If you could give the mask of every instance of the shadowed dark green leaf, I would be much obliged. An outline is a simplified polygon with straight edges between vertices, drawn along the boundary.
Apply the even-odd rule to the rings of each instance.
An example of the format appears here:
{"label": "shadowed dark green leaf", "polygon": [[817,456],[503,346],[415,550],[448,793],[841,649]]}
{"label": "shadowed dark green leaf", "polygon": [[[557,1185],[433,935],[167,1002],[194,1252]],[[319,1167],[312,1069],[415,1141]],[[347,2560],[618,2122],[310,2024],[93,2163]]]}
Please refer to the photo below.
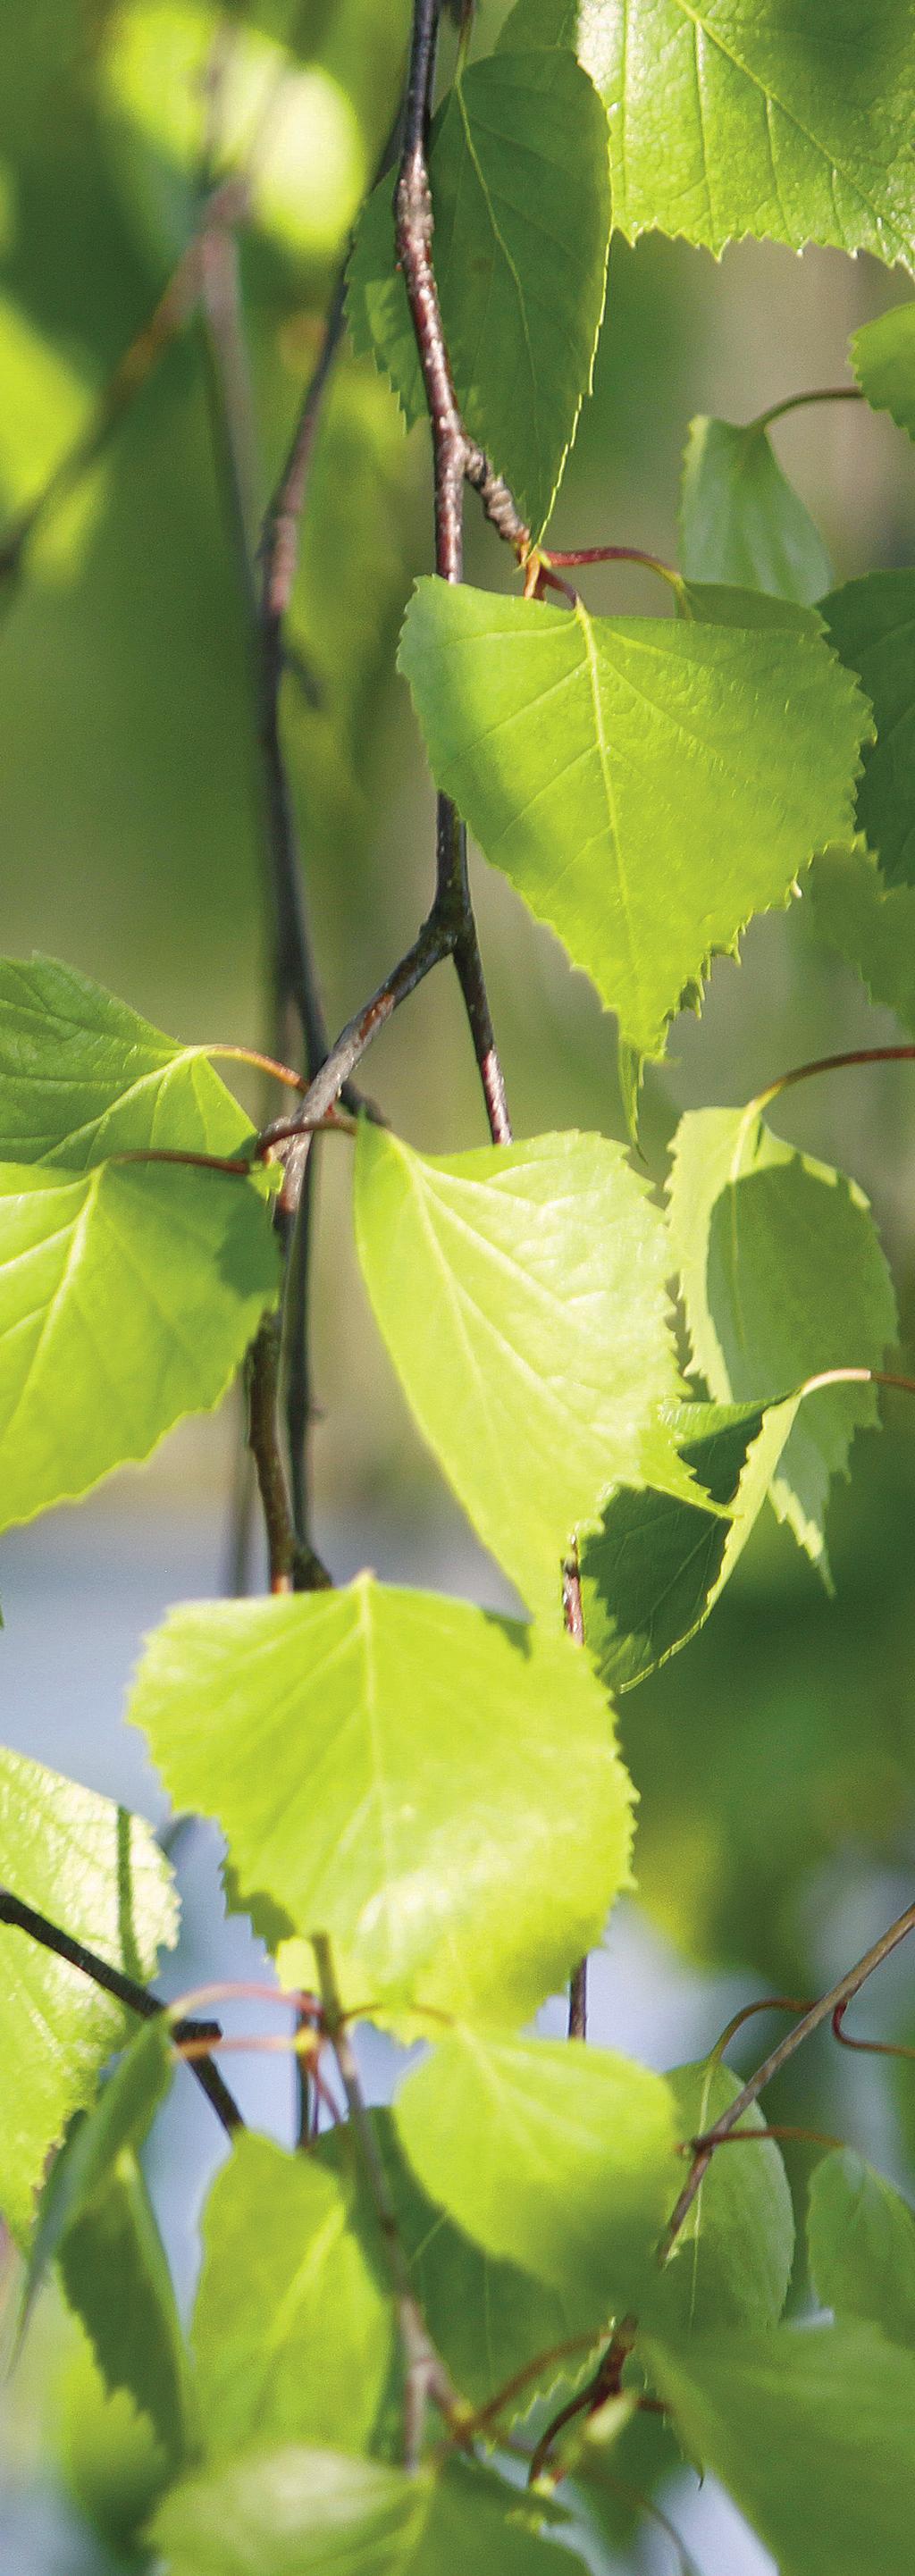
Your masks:
{"label": "shadowed dark green leaf", "polygon": [[871,408],[889,412],[898,425],[915,439],[915,304],[914,300],[891,309],[860,328],[850,342],[850,355],[855,374]]}
{"label": "shadowed dark green leaf", "polygon": [[892,1009],[908,1031],[915,1032],[915,886],[906,884],[885,888],[878,862],[860,844],[848,850],[831,850],[816,861],[804,890],[805,909],[812,933],[838,952],[863,980],[873,1000]]}
{"label": "shadowed dark green leaf", "polygon": [[879,861],[885,883],[915,885],[915,570],[872,572],[834,592],[820,603],[830,640],[843,662],[856,674],[873,706],[877,740],[865,747],[857,811],[858,826]]}

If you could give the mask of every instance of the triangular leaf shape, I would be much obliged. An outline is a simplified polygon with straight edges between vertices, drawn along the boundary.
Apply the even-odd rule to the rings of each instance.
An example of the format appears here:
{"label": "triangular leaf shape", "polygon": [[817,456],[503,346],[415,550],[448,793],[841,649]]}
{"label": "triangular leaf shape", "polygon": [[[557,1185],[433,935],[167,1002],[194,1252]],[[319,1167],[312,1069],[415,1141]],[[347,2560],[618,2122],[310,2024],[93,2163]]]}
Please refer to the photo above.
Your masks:
{"label": "triangular leaf shape", "polygon": [[569,2576],[582,2569],[581,2559],[540,2536],[525,2499],[480,2468],[455,2463],[436,2479],[428,2469],[413,2477],[378,2463],[321,2450],[289,2447],[283,2450],[252,2452],[176,2487],[162,2505],[148,2534],[164,2576],[460,2576]]}
{"label": "triangular leaf shape", "polygon": [[915,886],[915,569],[876,571],[843,586],[820,603],[832,647],[859,679],[873,706],[877,740],[865,747],[857,813],[858,826],[878,859],[885,884]]}
{"label": "triangular leaf shape", "polygon": [[805,911],[814,935],[836,950],[862,979],[875,1003],[887,1005],[910,1032],[915,1032],[915,885],[885,886],[878,863],[861,844],[850,849],[829,851],[816,861],[804,890]]}
{"label": "triangular leaf shape", "polygon": [[887,410],[898,425],[915,439],[915,299],[886,312],[860,328],[850,342],[850,355],[855,374],[867,401],[874,410]]}
{"label": "triangular leaf shape", "polygon": [[915,234],[910,149],[915,83],[909,0],[576,0],[577,52],[604,98],[609,116],[614,222],[630,239],[654,228],[721,252],[730,240],[748,233],[802,249],[809,241],[912,265]]}
{"label": "triangular leaf shape", "polygon": [[755,589],[809,606],[819,600],[833,578],[829,557],[813,520],[776,461],[765,426],[757,422],[744,426],[700,415],[691,422],[685,454],[680,517],[682,571],[691,580]]}
{"label": "triangular leaf shape", "polygon": [[688,986],[700,986],[712,949],[732,947],[752,913],[784,905],[798,872],[820,846],[850,837],[859,749],[869,725],[863,702],[827,649],[816,623],[790,608],[784,624],[710,624],[590,618],[579,601],[573,615],[542,603],[497,597],[427,578],[417,585],[404,625],[399,661],[412,689],[436,783],[454,797],[487,857],[509,877],[536,917],[548,923],[618,1017],[622,1038],[647,1057],[662,1052],[666,1025]]}
{"label": "triangular leaf shape", "polygon": [[682,1456],[697,1481],[693,1499],[620,1485],[609,1497],[596,1524],[578,1534],[585,1640],[602,1679],[616,1692],[631,1688],[692,1638],[709,1615],[746,1544],[767,1495],[797,1411],[797,1399],[773,1407],[690,1405],[667,1409]]}
{"label": "triangular leaf shape", "polygon": [[[775,1401],[821,1372],[846,1367],[880,1369],[897,1330],[893,1287],[865,1197],[852,1181],[784,1144],[765,1125],[751,1104],[750,1109],[689,1112],[676,1132],[669,1195],[671,1237],[678,1263],[695,1365],[717,1402]],[[877,1391],[866,1384],[835,1386],[808,1394],[791,1431],[770,1490],[775,1509],[828,1578],[823,1525],[831,1477],[845,1471],[854,1430],[877,1420]]]}
{"label": "triangular leaf shape", "polygon": [[312,2158],[292,2157],[269,2139],[249,2133],[238,2137],[231,2157],[216,2176],[203,2216],[203,2266],[192,2327],[205,2445],[215,2458],[235,2457],[252,2443],[295,2441],[322,2443],[343,2434],[355,2452],[369,2445],[396,2356],[394,2308],[389,2289],[380,2287],[351,2226],[347,2194],[337,2179]]}
{"label": "triangular leaf shape", "polygon": [[678,2348],[654,2344],[645,2356],[687,2453],[720,2479],[777,2561],[782,2576],[859,2576],[872,2568],[884,2576],[910,2576],[915,2493],[915,2358],[888,2344],[873,2328],[860,2324],[829,2327],[774,2326],[761,2333],[715,2333]]}
{"label": "triangular leaf shape", "polygon": [[[537,537],[548,518],[590,376],[603,305],[610,213],[606,120],[599,98],[572,54],[500,52],[459,75],[436,123],[429,161],[435,220],[435,264],[444,326],[459,404],[467,426],[511,484],[519,509]],[[404,285],[396,269],[391,176],[379,183],[360,220],[349,270],[348,315],[356,349],[372,351],[390,374],[409,422],[423,413],[425,401]]]}
{"label": "triangular leaf shape", "polygon": [[[661,2273],[647,2285],[642,2302],[642,2318],[652,2332],[697,2333],[731,2326],[774,2326],[783,2312],[791,2274],[795,2236],[792,2200],[779,2147],[774,2141],[761,2138],[751,2157],[739,2152],[715,2155]],[[680,2135],[686,2139],[705,2133],[730,2104],[739,2090],[739,2079],[723,2064],[710,2060],[668,2071],[665,2079],[675,2103]],[[753,2103],[740,2124],[748,2131],[764,2127],[762,2111]]]}
{"label": "triangular leaf shape", "polygon": [[570,1133],[434,1159],[417,1154],[392,1134],[364,1121],[356,1149],[356,1230],[359,1255],[373,1310],[416,1419],[479,1533],[533,1610],[560,1616],[562,1561],[577,1523],[591,1515],[607,1486],[622,1479],[679,1482],[673,1435],[658,1418],[658,1405],[680,1388],[665,1281],[671,1266],[663,1221],[619,1145],[596,1135]]}
{"label": "triangular leaf shape", "polygon": [[0,1163],[55,1163],[75,1174],[95,1166],[111,1155],[155,1146],[231,1156],[251,1130],[243,1112],[209,1064],[204,1048],[179,1046],[78,971],[47,957],[0,960]]}
{"label": "triangular leaf shape", "polygon": [[567,1640],[428,1594],[385,1589],[364,1574],[348,1590],[286,1600],[192,1605],[175,1611],[148,1644],[129,1714],[145,1731],[174,1803],[217,1817],[226,1835],[241,1902],[255,1910],[267,1899],[281,1933],[328,1932],[338,1948],[350,1999],[386,2009],[417,2005],[491,2018],[528,2017],[599,1935],[611,1902],[629,1876],[630,1784],[615,1751],[606,1701],[586,1657]]}
{"label": "triangular leaf shape", "polygon": [[807,2225],[808,2256],[815,2295],[839,2318],[857,2317],[873,2323],[893,2342],[915,2348],[915,2218],[909,2206],[887,2181],[853,2151],[844,2148],[829,2154],[816,2166],[810,2184]]}
{"label": "triangular leaf shape", "polygon": [[[0,1753],[0,1882],[110,1963],[141,1982],[153,1974],[159,1947],[173,1945],[178,1928],[170,1869],[148,1826],[109,1801],[6,1749]],[[15,1928],[0,1928],[4,1976],[0,1988],[0,2061],[4,2070],[4,2117],[0,2134],[0,2210],[15,2233],[27,2233],[47,2157],[73,2113],[92,2099],[102,2066],[134,2024],[126,2010],[82,1973]]]}
{"label": "triangular leaf shape", "polygon": [[561,2292],[572,2310],[577,2330],[590,2331],[626,2307],[677,2191],[676,2111],[664,2079],[610,2052],[546,2041],[485,2037],[454,2029],[406,2081],[395,2103],[394,2117],[403,2146],[428,2196],[495,2257],[512,2261]]}
{"label": "triangular leaf shape", "polygon": [[111,1163],[72,1176],[46,1166],[0,1165],[0,1529],[29,1520],[55,1502],[81,1495],[121,1462],[145,1458],[182,1415],[215,1407],[240,1364],[265,1308],[276,1299],[278,1264],[266,1203],[255,1183],[210,1171]]}

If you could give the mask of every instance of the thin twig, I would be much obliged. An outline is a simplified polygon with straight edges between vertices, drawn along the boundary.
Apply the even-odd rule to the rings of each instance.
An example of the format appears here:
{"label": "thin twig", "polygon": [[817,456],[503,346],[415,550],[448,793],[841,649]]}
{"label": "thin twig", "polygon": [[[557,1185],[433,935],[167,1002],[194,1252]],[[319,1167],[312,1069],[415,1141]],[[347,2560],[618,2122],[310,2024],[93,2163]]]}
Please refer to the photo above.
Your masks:
{"label": "thin twig", "polygon": [[[573,1545],[562,1566],[562,1602],[565,1631],[580,1648],[584,1645],[584,1625],[579,1562],[577,1545]],[[568,2026],[568,2039],[584,2041],[587,2036],[587,1993],[588,1963],[586,1955],[577,1965],[570,1980]]]}
{"label": "thin twig", "polygon": [[663,2242],[660,2259],[665,2262],[689,2212],[718,2144],[736,2127],[746,2110],[810,2035],[848,2003],[881,1964],[915,1927],[915,1904],[910,1905],[834,1987],[815,2002],[745,2084],[708,2132],[695,2141],[695,2154],[688,2179],[674,2209]]}
{"label": "thin twig", "polygon": [[747,425],[748,430],[762,432],[767,430],[773,423],[795,410],[816,405],[850,401],[859,402],[864,399],[862,388],[857,383],[845,386],[810,390],[784,398],[768,408]]}
{"label": "thin twig", "polygon": [[364,2099],[358,2069],[340,1999],[329,1941],[321,1934],[312,1934],[322,2006],[322,2027],[333,2050],[345,2094],[355,2147],[383,2242],[396,2307],[405,2365],[404,2414],[404,2465],[413,2473],[419,2464],[426,2407],[431,2402],[439,2410],[455,2441],[465,2450],[470,2444],[473,2413],[457,2392],[445,2364],[433,2345],[410,2276],[409,2267],[375,2134]]}
{"label": "thin twig", "polygon": [[[150,1991],[69,1934],[5,1887],[0,1887],[0,1924],[15,1928],[86,1976],[97,1986],[143,2020],[156,2019],[170,2008]],[[206,2059],[194,2068],[197,2080],[229,2136],[244,2125],[241,2113],[217,2069]],[[221,2035],[218,2024],[186,2018],[174,2024],[174,2037],[191,2042],[205,2040],[210,2047]]]}

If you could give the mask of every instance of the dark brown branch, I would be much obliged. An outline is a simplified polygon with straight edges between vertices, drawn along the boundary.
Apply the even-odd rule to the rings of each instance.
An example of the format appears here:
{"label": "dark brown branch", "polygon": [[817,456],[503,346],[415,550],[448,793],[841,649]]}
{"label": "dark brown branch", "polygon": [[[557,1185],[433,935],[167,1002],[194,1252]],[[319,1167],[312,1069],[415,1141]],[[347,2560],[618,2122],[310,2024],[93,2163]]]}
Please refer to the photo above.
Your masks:
{"label": "dark brown branch", "polygon": [[275,1122],[263,1132],[261,1143],[266,1150],[283,1148],[282,1157],[285,1167],[282,1200],[290,1216],[299,1203],[310,1140],[308,1128],[325,1116],[381,1027],[426,975],[452,951],[455,933],[434,908],[411,947],[372,997],[345,1027],[310,1086],[297,1120]]}
{"label": "dark brown branch", "polygon": [[[73,1967],[141,2019],[153,2020],[169,2010],[166,2004],[146,1988],[81,1943],[5,1887],[0,1887],[0,1924],[17,1929]],[[244,2125],[240,2111],[217,2069],[204,2059],[194,2068],[195,2076],[229,2136]],[[218,2023],[186,2019],[175,2022],[173,2034],[176,2041],[204,2041],[210,2045],[222,2035]]]}
{"label": "dark brown branch", "polygon": [[[562,1600],[565,1630],[579,1647],[584,1645],[584,1628],[579,1561],[577,1546],[573,1546],[562,1567]],[[570,2040],[587,2040],[587,1992],[588,1962],[585,1956],[578,1964],[571,1977],[569,1995],[568,2036]]]}
{"label": "dark brown branch", "polygon": [[915,1904],[911,1904],[833,1988],[815,2002],[745,2084],[712,2128],[695,2142],[694,2157],[689,2176],[670,2219],[662,2247],[661,2260],[665,2261],[689,2212],[718,2144],[736,2127],[746,2111],[795,2052],[818,2027],[841,2011],[894,1949],[915,1929]]}
{"label": "dark brown branch", "polygon": [[366,2107],[346,2017],[342,2009],[329,1942],[324,1935],[312,1935],[320,1987],[323,2031],[332,2047],[345,2094],[354,2143],[383,2244],[395,2302],[405,2366],[404,2415],[404,2463],[410,2472],[419,2466],[425,2409],[430,2402],[438,2409],[456,2442],[465,2449],[470,2445],[473,2414],[455,2388],[443,2360],[433,2345],[410,2276],[409,2267],[373,2126]]}

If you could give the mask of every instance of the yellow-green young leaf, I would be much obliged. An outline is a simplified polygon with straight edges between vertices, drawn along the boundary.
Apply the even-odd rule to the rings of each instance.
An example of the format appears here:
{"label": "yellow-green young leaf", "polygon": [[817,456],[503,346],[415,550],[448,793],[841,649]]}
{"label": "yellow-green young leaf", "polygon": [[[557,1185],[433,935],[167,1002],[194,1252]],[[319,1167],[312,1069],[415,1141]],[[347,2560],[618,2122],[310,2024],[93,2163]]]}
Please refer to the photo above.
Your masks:
{"label": "yellow-green young leaf", "polygon": [[756,422],[745,426],[700,415],[690,425],[684,463],[680,518],[682,571],[697,582],[732,585],[811,605],[820,598],[833,577],[830,560],[813,520],[776,461],[765,426]]}
{"label": "yellow-green young leaf", "polygon": [[[782,2314],[791,2275],[795,2236],[792,2199],[777,2143],[763,2138],[751,2150],[725,2148],[714,2156],[662,2272],[646,2283],[641,2304],[642,2319],[653,2333],[700,2333],[721,2327],[774,2325]],[[669,2071],[665,2078],[674,2100],[680,2136],[687,2140],[706,2131],[734,2099],[741,2085],[728,2067],[708,2060]],[[764,2128],[763,2115],[754,2103],[740,2125],[748,2130]]]}
{"label": "yellow-green young leaf", "polygon": [[[140,1982],[152,1976],[160,1947],[175,1943],[178,1914],[168,1865],[146,1824],[101,1797],[17,1754],[3,1750],[0,1754],[0,1883],[111,1964]],[[18,1928],[0,1927],[0,2059],[4,2072],[2,2118],[0,2122],[0,2209],[16,2235],[26,2235],[48,2155],[73,2113],[92,2099],[104,2061],[136,2026],[127,2011],[79,1970],[51,1953]]]}
{"label": "yellow-green young leaf", "polygon": [[857,2154],[845,2148],[827,2155],[815,2168],[810,2184],[807,2223],[807,2248],[813,2288],[818,2299],[839,2318],[860,2317],[879,2327],[893,2343],[915,2346],[915,2217],[901,2195]]}
{"label": "yellow-green young leaf", "polygon": [[763,2333],[714,2333],[680,2348],[656,2342],[645,2349],[648,2366],[688,2456],[720,2479],[778,2563],[781,2576],[886,2576],[911,2576],[915,2493],[915,2358],[888,2345],[873,2328],[860,2324],[831,2327],[773,2326]]}
{"label": "yellow-green young leaf", "polygon": [[873,706],[877,739],[865,747],[857,811],[858,826],[879,861],[885,884],[915,884],[915,570],[873,572],[840,588],[820,603],[831,643],[845,665],[857,675]]}
{"label": "yellow-green young leaf", "polygon": [[385,1589],[364,1574],[345,1591],[252,1603],[191,1605],[175,1611],[148,1643],[129,1713],[145,1731],[173,1801],[218,1819],[242,1903],[256,1911],[268,1900],[276,1933],[329,1933],[345,1968],[348,1999],[394,2009],[418,2003],[469,2016],[525,2018],[562,1983],[574,1962],[598,1937],[611,1902],[629,1875],[631,1789],[614,1747],[606,1700],[587,1659],[562,1633],[543,1632],[432,1595]]}
{"label": "yellow-green young leaf", "polygon": [[231,2157],[218,2173],[203,2214],[203,2266],[192,2325],[204,2444],[213,2457],[234,2457],[254,2442],[344,2442],[356,2452],[369,2445],[395,2358],[395,2318],[389,2283],[380,2286],[353,2230],[347,2195],[340,2182],[312,2158],[292,2157],[267,2138],[248,2133],[237,2138]]}
{"label": "yellow-green young leaf", "polygon": [[874,1001],[892,1009],[910,1032],[915,1030],[915,886],[902,884],[886,889],[878,862],[860,845],[848,850],[831,850],[816,861],[803,892],[808,922],[815,936],[837,951],[862,979]]}
{"label": "yellow-green young leaf", "polygon": [[673,1435],[658,1418],[658,1405],[680,1388],[665,1283],[672,1265],[663,1222],[618,1143],[576,1132],[442,1158],[423,1157],[367,1120],[360,1126],[356,1167],[356,1231],[360,1260],[374,1311],[412,1411],[478,1532],[533,1610],[560,1615],[562,1561],[577,1523],[591,1516],[608,1485],[623,1479],[679,1482]]}
{"label": "yellow-green young leaf", "polygon": [[395,2120],[404,2149],[430,2199],[492,2255],[513,2262],[562,2293],[581,2332],[596,2328],[627,2305],[634,2284],[640,2281],[683,2174],[673,2150],[679,2133],[673,2098],[663,2078],[610,2052],[545,2041],[486,2037],[454,2029],[405,2082],[395,2104]]}
{"label": "yellow-green young leaf", "polygon": [[[716,1402],[776,1401],[814,1375],[836,1368],[880,1368],[897,1329],[893,1287],[865,1197],[852,1181],[780,1142],[751,1108],[708,1110],[684,1116],[676,1135],[669,1192],[671,1240],[679,1268],[694,1361]],[[770,1486],[776,1512],[828,1577],[823,1525],[831,1477],[845,1471],[854,1430],[878,1420],[875,1388],[854,1383],[820,1390],[804,1399]]]}
{"label": "yellow-green young leaf", "polygon": [[[435,220],[436,277],[458,401],[468,428],[510,483],[520,511],[538,536],[547,520],[591,375],[604,294],[610,211],[606,119],[597,93],[571,53],[501,51],[459,75],[436,123],[429,161]],[[349,271],[348,317],[357,350],[372,350],[391,376],[409,422],[423,413],[425,399],[404,285],[396,269],[391,175],[376,188],[359,223]]]}
{"label": "yellow-green young leaf", "polygon": [[82,1494],[123,1461],[144,1459],[183,1414],[211,1409],[223,1395],[277,1289],[277,1255],[264,1196],[254,1182],[194,1168],[110,1163],[74,1176],[44,1165],[0,1164],[0,1529],[29,1520],[55,1502]]}
{"label": "yellow-green young leaf", "polygon": [[80,972],[47,957],[0,960],[0,1163],[57,1163],[73,1174],[93,1167],[112,1154],[154,1147],[232,1156],[250,1132],[249,1121],[208,1062],[205,1048],[178,1045]]}
{"label": "yellow-green young leaf", "polygon": [[662,1052],[667,1022],[689,987],[700,987],[712,949],[732,947],[752,913],[784,905],[798,872],[820,846],[850,837],[860,745],[869,727],[865,704],[814,626],[790,608],[784,624],[761,623],[751,609],[745,625],[589,618],[580,602],[574,613],[426,579],[417,585],[403,630],[399,663],[411,686],[436,783],[455,798],[489,860],[506,874],[536,916],[549,924],[618,1016],[622,1038],[645,1056]]}
{"label": "yellow-green young leaf", "polygon": [[577,51],[605,100],[609,117],[614,221],[631,240],[650,228],[678,235],[720,253],[730,239],[749,233],[801,248],[809,241],[912,263],[915,229],[910,154],[915,88],[910,0],[577,0]]}
{"label": "yellow-green young leaf", "polygon": [[850,355],[855,374],[871,408],[888,411],[899,426],[915,439],[915,304],[914,300],[891,309],[860,328],[850,342]]}
{"label": "yellow-green young leaf", "polygon": [[697,1481],[692,1499],[654,1490],[620,1486],[609,1496],[596,1525],[579,1533],[581,1588],[586,1642],[603,1680],[617,1692],[630,1688],[696,1635],[717,1600],[747,1542],[769,1489],[797,1410],[795,1398],[772,1407],[687,1405],[667,1409],[682,1457]]}
{"label": "yellow-green young leaf", "polygon": [[198,2422],[187,2354],[168,2266],[138,2153],[173,2074],[169,2026],[163,2016],[142,2028],[90,2112],[72,2126],[44,2193],[30,2271],[30,2297],[49,2262],[55,2259],[68,2304],[83,2322],[108,2392],[126,2391],[138,2411],[149,2418],[166,2457],[173,2467],[196,2448]]}
{"label": "yellow-green young leaf", "polygon": [[574,2576],[582,2560],[539,2536],[531,2503],[481,2468],[454,2462],[437,2478],[427,2469],[412,2477],[383,2465],[320,2449],[291,2448],[253,2452],[172,2490],[148,2532],[165,2576],[466,2576],[545,2576]]}
{"label": "yellow-green young leaf", "polygon": [[[414,2288],[434,2344],[445,2361],[455,2385],[471,2405],[481,2407],[544,2355],[543,2369],[523,2381],[499,2412],[503,2424],[528,2413],[535,2399],[593,2367],[589,2346],[576,2337],[575,2306],[561,2292],[507,2260],[493,2257],[428,2198],[402,2151],[391,2111],[377,2109],[370,2114]],[[353,2196],[350,2218],[390,2302],[390,2268],[373,2206],[352,2172],[352,2144],[344,2125],[325,2131],[315,2152],[334,2174],[349,2181]],[[561,2349],[574,2339],[577,2349],[568,2354]]]}

